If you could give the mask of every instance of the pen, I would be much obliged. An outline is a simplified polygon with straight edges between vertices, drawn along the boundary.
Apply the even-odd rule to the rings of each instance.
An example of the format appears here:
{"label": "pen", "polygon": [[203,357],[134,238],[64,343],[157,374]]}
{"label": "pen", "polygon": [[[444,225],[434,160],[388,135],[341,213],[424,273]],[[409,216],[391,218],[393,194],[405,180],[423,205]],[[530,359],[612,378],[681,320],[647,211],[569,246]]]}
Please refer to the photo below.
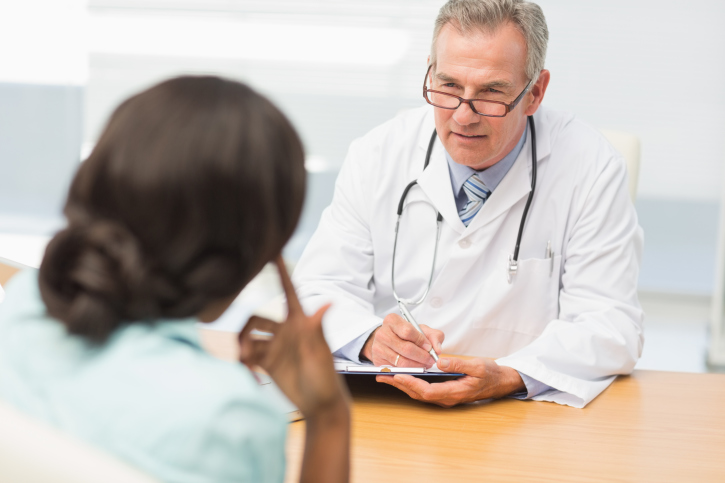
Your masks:
{"label": "pen", "polygon": [[[402,302],[398,301],[398,305],[400,309],[402,315],[419,333],[424,334],[420,327],[413,317],[411,313],[410,313]],[[439,359],[432,346],[428,352],[437,363]]]}
{"label": "pen", "polygon": [[551,241],[547,241],[546,254],[546,258],[551,260],[550,261],[550,277],[553,273],[553,271],[554,261],[553,252],[551,246]]}

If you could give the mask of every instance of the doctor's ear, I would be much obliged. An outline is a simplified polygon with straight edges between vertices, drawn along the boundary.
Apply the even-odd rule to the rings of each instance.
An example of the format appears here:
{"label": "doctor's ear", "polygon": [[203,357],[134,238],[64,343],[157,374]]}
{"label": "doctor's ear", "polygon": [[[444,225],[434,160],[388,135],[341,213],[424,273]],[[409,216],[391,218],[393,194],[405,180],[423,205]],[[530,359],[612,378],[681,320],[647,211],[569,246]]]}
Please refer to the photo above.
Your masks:
{"label": "doctor's ear", "polygon": [[529,116],[533,115],[537,110],[543,100],[544,96],[550,80],[550,71],[543,69],[540,73],[538,79],[531,88],[529,94],[531,97],[531,101],[525,109],[525,114]]}

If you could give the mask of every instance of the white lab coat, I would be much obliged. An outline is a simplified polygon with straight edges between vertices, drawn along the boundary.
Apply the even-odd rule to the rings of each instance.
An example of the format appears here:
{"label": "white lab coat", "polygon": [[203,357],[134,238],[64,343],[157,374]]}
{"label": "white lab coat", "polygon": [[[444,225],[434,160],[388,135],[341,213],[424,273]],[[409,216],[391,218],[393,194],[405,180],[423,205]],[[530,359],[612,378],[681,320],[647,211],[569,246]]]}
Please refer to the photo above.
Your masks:
{"label": "white lab coat", "polygon": [[[425,290],[431,266],[435,231],[434,205],[444,218],[432,286],[424,303],[411,309],[418,322],[445,332],[444,353],[490,357],[554,388],[533,398],[582,408],[610,384],[617,374],[629,374],[641,354],[643,343],[643,315],[636,292],[643,238],[628,192],[625,162],[599,132],[568,114],[541,107],[535,115],[538,165],[537,185],[521,242],[518,272],[512,284],[507,281],[509,255],[513,253],[517,232],[530,186],[531,164],[531,133],[514,164],[469,226],[465,228],[457,214],[443,145],[437,139],[428,168],[422,172],[426,149],[434,127],[432,107],[427,106],[404,113],[353,142],[337,180],[334,197],[296,268],[294,277],[302,302],[309,311],[329,301],[334,304],[324,321],[324,331],[332,352],[379,324],[387,313],[398,313],[391,285],[391,262],[398,201],[407,183],[417,178],[419,183],[408,194],[396,258],[396,286],[400,295],[409,299]],[[544,258],[549,240],[555,253],[553,260]]]}

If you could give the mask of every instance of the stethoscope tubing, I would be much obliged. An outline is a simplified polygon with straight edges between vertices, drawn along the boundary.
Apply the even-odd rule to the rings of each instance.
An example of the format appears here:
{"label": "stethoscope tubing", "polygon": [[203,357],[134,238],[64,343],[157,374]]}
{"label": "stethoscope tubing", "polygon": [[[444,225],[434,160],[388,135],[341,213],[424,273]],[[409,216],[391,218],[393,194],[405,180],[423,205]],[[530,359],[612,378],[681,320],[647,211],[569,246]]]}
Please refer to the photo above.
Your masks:
{"label": "stethoscope tubing", "polygon": [[[411,188],[417,184],[417,179],[410,182],[404,190],[398,203],[393,252],[392,256],[391,279],[393,294],[398,303],[404,303],[408,305],[417,305],[423,302],[430,289],[435,268],[438,244],[440,237],[443,216],[436,209],[437,217],[437,231],[434,249],[433,262],[429,279],[426,289],[421,297],[415,301],[402,299],[398,295],[395,288],[395,263],[399,225],[407,195]],[[532,115],[527,117],[531,132],[531,156],[532,160],[531,179],[531,188],[524,209],[518,230],[516,242],[513,254],[509,257],[509,269],[508,280],[510,284],[518,268],[518,257],[523,233],[529,211],[535,191],[537,175],[537,160],[535,123]],[[429,142],[426,154],[423,172],[428,167],[437,135],[435,128]]]}
{"label": "stethoscope tubing", "polygon": [[524,210],[520,224],[513,256],[513,260],[517,263],[519,253],[520,245],[525,224],[534,194],[536,185],[537,171],[537,167],[536,134],[533,116],[528,116],[528,121],[531,131],[531,145],[532,167],[531,188]]}

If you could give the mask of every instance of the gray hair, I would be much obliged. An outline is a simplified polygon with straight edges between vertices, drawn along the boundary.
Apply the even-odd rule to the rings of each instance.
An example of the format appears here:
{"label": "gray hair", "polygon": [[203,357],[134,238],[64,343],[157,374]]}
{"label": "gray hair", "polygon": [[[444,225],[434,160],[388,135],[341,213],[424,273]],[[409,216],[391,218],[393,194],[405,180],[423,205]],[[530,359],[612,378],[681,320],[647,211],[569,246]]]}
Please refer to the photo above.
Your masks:
{"label": "gray hair", "polygon": [[433,65],[436,61],[436,44],[441,28],[450,23],[462,34],[467,34],[477,30],[487,33],[492,33],[506,23],[511,23],[520,31],[526,41],[527,49],[527,56],[525,70],[527,78],[536,80],[540,72],[544,67],[548,40],[548,29],[543,12],[537,4],[523,0],[449,0],[440,10],[435,23],[430,58]]}

